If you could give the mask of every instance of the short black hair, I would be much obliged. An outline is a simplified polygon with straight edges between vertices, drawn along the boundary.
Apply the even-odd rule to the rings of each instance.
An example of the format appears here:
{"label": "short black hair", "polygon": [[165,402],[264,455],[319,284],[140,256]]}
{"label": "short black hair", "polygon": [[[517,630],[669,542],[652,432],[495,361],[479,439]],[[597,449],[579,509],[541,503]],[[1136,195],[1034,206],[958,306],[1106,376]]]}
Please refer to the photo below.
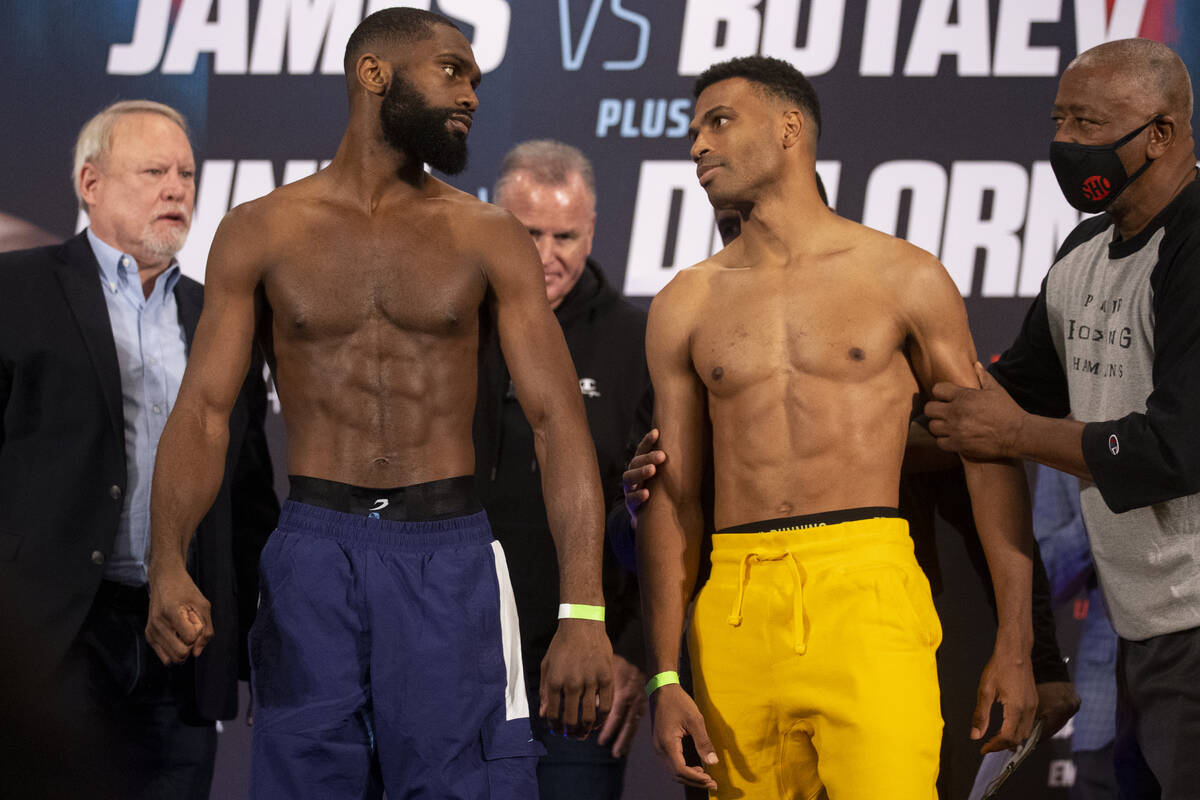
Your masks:
{"label": "short black hair", "polygon": [[348,78],[352,72],[358,59],[365,53],[382,45],[394,45],[429,38],[437,24],[460,30],[451,20],[439,14],[419,9],[403,7],[394,7],[378,11],[364,18],[348,38],[344,59],[344,69]]}
{"label": "short black hair", "polygon": [[815,90],[809,80],[796,68],[782,59],[758,55],[735,58],[712,65],[697,77],[694,87],[694,97],[698,97],[708,87],[718,82],[733,78],[743,78],[758,85],[768,94],[796,104],[809,116],[816,126],[816,135],[819,139],[822,123],[819,103]]}

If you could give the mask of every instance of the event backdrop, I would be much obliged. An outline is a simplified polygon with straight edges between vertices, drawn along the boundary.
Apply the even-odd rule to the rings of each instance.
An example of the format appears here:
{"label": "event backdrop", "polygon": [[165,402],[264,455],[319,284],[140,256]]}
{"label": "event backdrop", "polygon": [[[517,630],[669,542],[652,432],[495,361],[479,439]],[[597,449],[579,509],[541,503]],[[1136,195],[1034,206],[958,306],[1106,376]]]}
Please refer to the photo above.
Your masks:
{"label": "event backdrop", "polygon": [[[1079,51],[1110,39],[1141,35],[1171,43],[1200,76],[1200,4],[1192,0],[432,0],[399,3],[376,0],[41,0],[0,6],[0,99],[2,103],[0,209],[62,238],[85,226],[69,185],[70,154],[75,134],[88,117],[113,100],[146,97],[177,106],[189,118],[199,162],[195,224],[181,259],[185,272],[202,280],[211,235],[227,209],[312,172],[335,152],[347,116],[341,60],[346,37],[364,15],[384,6],[407,5],[437,10],[458,22],[471,41],[484,74],[468,169],[450,182],[487,199],[501,155],[517,141],[550,136],[579,146],[597,165],[598,219],[594,256],[629,297],[649,298],[679,270],[715,249],[711,209],[695,178],[686,140],[694,76],[715,61],[756,52],[788,59],[814,80],[825,116],[818,166],[838,213],[910,240],[940,256],[965,298],[982,357],[999,353],[1013,335],[1060,242],[1080,217],[1062,198],[1046,159],[1057,75]],[[1059,763],[1049,774],[1061,784],[1067,770]]]}

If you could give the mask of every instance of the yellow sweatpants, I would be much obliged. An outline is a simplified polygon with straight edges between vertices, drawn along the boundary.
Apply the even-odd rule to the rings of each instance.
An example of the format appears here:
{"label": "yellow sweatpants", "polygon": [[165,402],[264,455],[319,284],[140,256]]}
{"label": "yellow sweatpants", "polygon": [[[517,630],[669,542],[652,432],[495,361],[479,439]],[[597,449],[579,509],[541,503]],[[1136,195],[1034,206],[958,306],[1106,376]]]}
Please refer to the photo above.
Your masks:
{"label": "yellow sweatpants", "polygon": [[833,800],[935,800],[942,724],[935,656],[942,634],[927,581],[916,562],[904,519],[883,517],[808,528],[754,533],[719,533],[713,536],[712,574],[695,602],[689,638],[697,701],[720,762],[709,769],[719,787],[712,797],[748,800],[829,798]]}

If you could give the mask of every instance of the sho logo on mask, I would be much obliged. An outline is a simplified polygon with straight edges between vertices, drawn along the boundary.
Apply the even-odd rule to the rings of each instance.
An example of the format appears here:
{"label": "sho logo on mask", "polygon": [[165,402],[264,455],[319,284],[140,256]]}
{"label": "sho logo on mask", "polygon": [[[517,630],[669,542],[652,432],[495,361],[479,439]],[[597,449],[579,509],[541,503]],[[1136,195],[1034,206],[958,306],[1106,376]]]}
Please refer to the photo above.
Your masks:
{"label": "sho logo on mask", "polygon": [[1095,201],[1103,200],[1110,192],[1111,188],[1111,184],[1108,179],[1100,175],[1093,175],[1082,182],[1081,189],[1082,193],[1088,200]]}
{"label": "sho logo on mask", "polygon": [[1118,455],[1120,448],[1118,438],[1116,434],[1111,434],[1108,440],[1108,446],[1112,455]]}

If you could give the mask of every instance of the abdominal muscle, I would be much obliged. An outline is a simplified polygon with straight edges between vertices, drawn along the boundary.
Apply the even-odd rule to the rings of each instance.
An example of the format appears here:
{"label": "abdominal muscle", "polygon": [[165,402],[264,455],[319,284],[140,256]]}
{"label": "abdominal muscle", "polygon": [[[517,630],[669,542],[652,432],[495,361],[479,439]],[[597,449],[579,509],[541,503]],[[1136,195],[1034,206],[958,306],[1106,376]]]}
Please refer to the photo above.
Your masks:
{"label": "abdominal muscle", "polygon": [[895,507],[912,400],[910,372],[907,381],[890,380],[848,384],[814,378],[806,379],[800,392],[777,383],[755,386],[724,399],[709,397],[713,434],[716,530],[762,520],[862,507]]}
{"label": "abdominal muscle", "polygon": [[276,378],[288,439],[288,472],[373,488],[390,488],[474,473],[474,452],[471,432],[476,386],[476,334],[451,338],[399,331],[392,327],[385,339],[361,330],[339,341],[295,341],[282,343],[276,338]]}

